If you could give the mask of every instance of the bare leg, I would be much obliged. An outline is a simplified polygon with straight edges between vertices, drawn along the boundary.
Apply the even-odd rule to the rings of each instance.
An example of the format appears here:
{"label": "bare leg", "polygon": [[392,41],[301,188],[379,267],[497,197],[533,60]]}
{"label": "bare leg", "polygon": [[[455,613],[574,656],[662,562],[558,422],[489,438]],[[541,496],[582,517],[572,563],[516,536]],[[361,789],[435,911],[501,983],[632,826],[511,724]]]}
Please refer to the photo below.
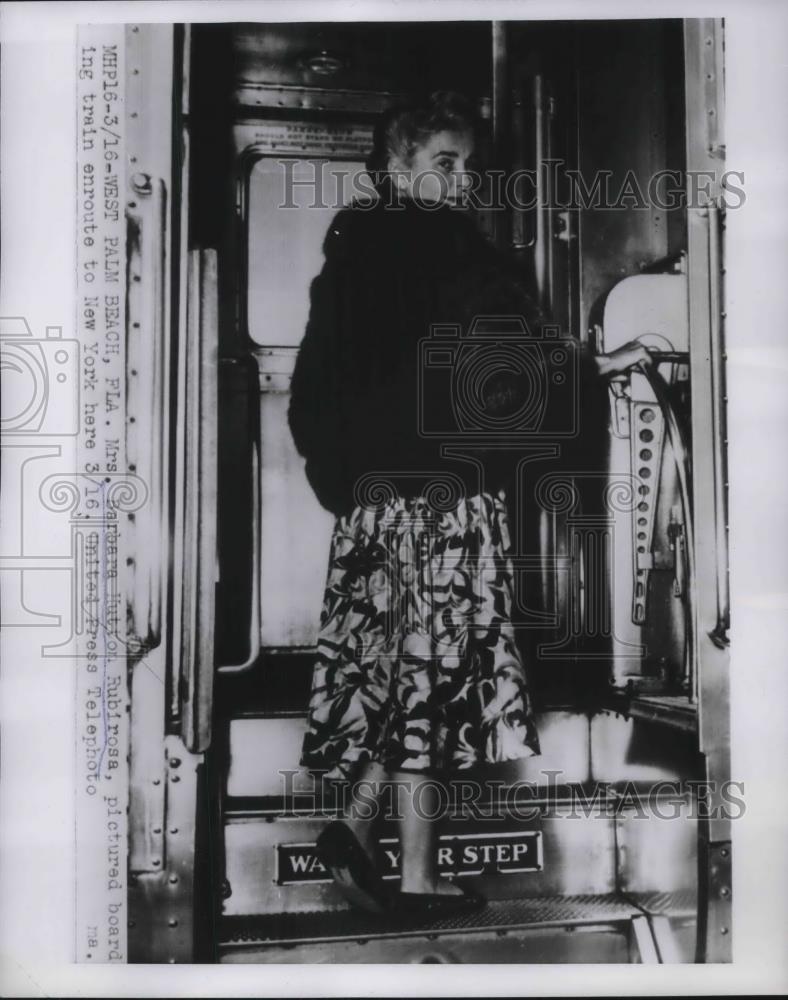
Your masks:
{"label": "bare leg", "polygon": [[393,772],[390,778],[398,784],[398,802],[402,811],[400,819],[401,871],[401,891],[411,893],[437,893],[448,895],[462,895],[462,889],[438,875],[436,857],[438,812],[440,800],[435,780],[412,772]]}
{"label": "bare leg", "polygon": [[377,804],[382,790],[388,777],[386,770],[379,762],[372,761],[365,765],[358,779],[354,785],[348,802],[344,821],[357,838],[369,857],[374,861],[374,850],[373,829],[374,821],[378,814]]}

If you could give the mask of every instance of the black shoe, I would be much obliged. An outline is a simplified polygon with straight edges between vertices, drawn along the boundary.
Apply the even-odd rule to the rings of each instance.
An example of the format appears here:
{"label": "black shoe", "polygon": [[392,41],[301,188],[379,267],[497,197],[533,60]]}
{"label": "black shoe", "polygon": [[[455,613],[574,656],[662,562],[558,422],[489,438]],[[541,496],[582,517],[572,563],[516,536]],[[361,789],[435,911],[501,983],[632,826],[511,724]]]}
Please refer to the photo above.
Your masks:
{"label": "black shoe", "polygon": [[343,821],[330,822],[323,830],[315,842],[317,855],[330,874],[340,892],[352,905],[372,913],[381,913],[389,911],[391,898],[372,862],[351,830]]}
{"label": "black shoe", "polygon": [[[480,909],[486,904],[485,898],[475,891],[465,887],[459,886],[462,890],[462,894],[421,893],[399,892],[395,898],[395,905],[400,912],[420,916],[437,918],[446,915],[470,913]],[[456,881],[452,879],[451,884],[458,885]]]}

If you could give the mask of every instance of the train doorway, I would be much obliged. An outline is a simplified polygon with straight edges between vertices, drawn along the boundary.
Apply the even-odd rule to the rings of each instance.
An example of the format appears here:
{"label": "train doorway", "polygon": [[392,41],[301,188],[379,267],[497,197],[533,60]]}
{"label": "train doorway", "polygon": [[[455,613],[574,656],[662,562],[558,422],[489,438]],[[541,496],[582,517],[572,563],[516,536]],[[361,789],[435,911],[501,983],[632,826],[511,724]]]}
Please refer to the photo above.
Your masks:
{"label": "train doorway", "polygon": [[[132,960],[206,962],[693,962],[730,960],[730,812],[719,796],[728,775],[722,287],[722,25],[714,21],[258,24],[141,27],[130,41],[152,86],[142,94],[130,246],[146,276],[157,274],[168,303],[149,349],[167,361],[164,428],[157,468],[171,469],[161,513],[171,534],[167,566],[160,576],[165,617],[157,652],[167,682],[155,695],[132,664],[130,909]],[[321,245],[336,213],[354,198],[371,197],[364,166],[376,118],[421,91],[460,90],[476,109],[487,176],[532,178],[535,196],[495,198],[493,187],[480,192],[476,223],[536,291],[559,330],[590,353],[600,355],[638,339],[653,352],[654,365],[623,374],[582,401],[581,431],[572,448],[551,446],[517,458],[518,642],[530,668],[542,754],[468,777],[484,790],[472,808],[451,806],[440,837],[440,871],[476,886],[488,901],[478,913],[459,919],[372,921],[345,905],[313,849],[321,827],[340,807],[299,763],[333,518],[316,502],[287,425],[290,383],[308,313],[309,286],[322,264]],[[378,836],[379,870],[394,886],[399,876],[396,828],[382,821]],[[179,777],[162,800],[152,778],[151,739],[160,741],[167,774]],[[165,266],[145,271],[151,224],[164,219]],[[686,196],[689,176],[706,169],[716,180],[699,201]],[[151,401],[138,387],[129,388],[129,414],[136,417]],[[155,93],[173,93],[164,111]]]}

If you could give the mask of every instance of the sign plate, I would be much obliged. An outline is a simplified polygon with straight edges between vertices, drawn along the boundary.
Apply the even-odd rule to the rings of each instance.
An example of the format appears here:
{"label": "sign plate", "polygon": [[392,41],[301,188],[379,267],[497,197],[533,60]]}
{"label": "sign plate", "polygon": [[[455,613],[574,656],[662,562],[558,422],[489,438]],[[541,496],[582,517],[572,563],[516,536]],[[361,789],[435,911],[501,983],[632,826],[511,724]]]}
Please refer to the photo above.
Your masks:
{"label": "sign plate", "polygon": [[[439,874],[447,876],[503,875],[543,870],[541,831],[519,831],[513,832],[479,833],[458,835],[446,834],[439,837],[438,856]],[[275,844],[276,858],[276,881],[278,885],[330,882],[331,878],[317,856],[314,843]],[[400,848],[397,838],[384,838],[378,842],[378,868],[384,879],[392,880],[400,878]]]}
{"label": "sign plate", "polygon": [[300,121],[272,120],[237,124],[234,128],[235,147],[239,154],[252,147],[265,154],[298,154],[313,157],[344,158],[364,161],[374,143],[372,125],[352,123],[327,123],[319,121]]}

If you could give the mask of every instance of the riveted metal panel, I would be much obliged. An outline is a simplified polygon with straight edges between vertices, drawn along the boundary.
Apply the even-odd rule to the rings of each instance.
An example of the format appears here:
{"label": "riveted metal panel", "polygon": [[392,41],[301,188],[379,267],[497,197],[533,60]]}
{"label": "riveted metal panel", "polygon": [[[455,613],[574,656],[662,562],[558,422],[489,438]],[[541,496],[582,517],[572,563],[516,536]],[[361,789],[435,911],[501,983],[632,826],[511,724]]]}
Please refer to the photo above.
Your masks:
{"label": "riveted metal panel", "polygon": [[189,754],[179,737],[168,737],[165,742],[163,760],[167,793],[167,805],[163,831],[165,863],[159,871],[139,873],[132,879],[129,890],[129,954],[131,962],[160,963],[192,962],[194,958],[194,935],[195,901],[194,893],[195,837],[197,818],[197,770],[202,761],[202,756]]}
{"label": "riveted metal panel", "polygon": [[163,749],[165,705],[165,660],[161,646],[132,667],[131,690],[129,828],[129,869],[131,873],[149,872],[154,873],[162,871],[165,863],[163,831],[166,795],[165,764]]}
{"label": "riveted metal panel", "polygon": [[703,905],[699,913],[696,961],[711,962],[732,962],[732,842],[709,843],[706,839],[708,828],[704,823],[703,835],[700,840],[700,856],[699,873],[702,890]]}

